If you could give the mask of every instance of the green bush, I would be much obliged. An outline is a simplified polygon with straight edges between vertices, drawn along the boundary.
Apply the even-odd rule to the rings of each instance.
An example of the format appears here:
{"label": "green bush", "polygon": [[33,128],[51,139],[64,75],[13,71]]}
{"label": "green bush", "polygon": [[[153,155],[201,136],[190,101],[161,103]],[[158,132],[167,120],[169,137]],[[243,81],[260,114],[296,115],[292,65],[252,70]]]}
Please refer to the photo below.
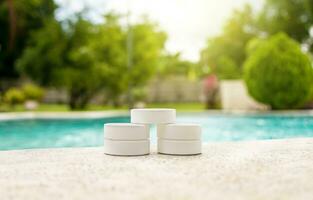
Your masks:
{"label": "green bush", "polygon": [[44,94],[44,90],[41,88],[35,85],[31,84],[27,84],[22,87],[22,90],[25,96],[25,99],[30,100],[40,101],[42,98]]}
{"label": "green bush", "polygon": [[304,105],[309,99],[312,93],[313,72],[311,63],[309,57],[302,52],[298,43],[284,34],[280,33],[268,39],[258,43],[256,47],[253,48],[253,52],[248,52],[249,56],[244,65],[244,78],[250,95],[260,102],[270,105],[274,109],[289,109],[298,108]]}
{"label": "green bush", "polygon": [[10,88],[12,89],[7,90],[4,95],[4,101],[12,106],[15,106],[16,104],[23,103],[25,99],[24,93],[19,89],[15,88]]}
{"label": "green bush", "polygon": [[133,88],[131,92],[132,94],[132,98],[134,102],[145,101],[147,96],[146,92],[144,88]]}
{"label": "green bush", "polygon": [[219,79],[239,79],[240,77],[240,70],[236,65],[234,61],[230,58],[226,56],[222,56],[218,59],[217,66],[214,70],[214,71],[217,75]]}

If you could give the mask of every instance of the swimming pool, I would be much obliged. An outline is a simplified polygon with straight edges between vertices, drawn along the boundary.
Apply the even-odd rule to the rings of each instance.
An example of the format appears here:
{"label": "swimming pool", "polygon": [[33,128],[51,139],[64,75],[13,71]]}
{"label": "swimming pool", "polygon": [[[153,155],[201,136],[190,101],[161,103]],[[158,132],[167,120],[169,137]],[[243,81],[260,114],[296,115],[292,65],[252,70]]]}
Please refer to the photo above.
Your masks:
{"label": "swimming pool", "polygon": [[[33,148],[79,147],[99,146],[103,145],[103,124],[115,122],[129,122],[129,117],[113,117],[111,118],[87,119],[33,119],[0,121],[0,150],[24,149]],[[303,115],[280,115],[276,114],[238,115],[232,114],[228,115],[224,114],[208,114],[203,113],[199,114],[179,114],[177,120],[179,122],[188,122],[201,123],[203,130],[203,142],[214,141],[229,141],[252,140],[260,140],[305,137],[313,137],[313,116]],[[152,142],[156,142],[155,127],[152,127],[152,131],[151,138]]]}

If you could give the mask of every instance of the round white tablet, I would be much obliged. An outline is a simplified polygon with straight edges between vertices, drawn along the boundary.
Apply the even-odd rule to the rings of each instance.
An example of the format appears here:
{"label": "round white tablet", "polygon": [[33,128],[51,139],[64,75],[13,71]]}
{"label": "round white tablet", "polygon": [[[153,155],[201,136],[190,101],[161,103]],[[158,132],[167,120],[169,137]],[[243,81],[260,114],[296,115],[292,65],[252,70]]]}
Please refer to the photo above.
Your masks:
{"label": "round white tablet", "polygon": [[159,109],[153,108],[149,108],[151,109],[132,109],[131,112],[131,121],[132,123],[147,124],[161,124],[166,123],[164,124],[171,123],[175,123],[176,119],[176,110],[174,109],[167,109],[163,108]]}
{"label": "round white tablet", "polygon": [[149,154],[150,150],[150,141],[148,140],[129,141],[125,141],[113,140],[105,139],[104,142],[104,152],[105,154],[114,155],[129,156],[144,155]]}
{"label": "round white tablet", "polygon": [[161,124],[157,126],[157,132],[158,138],[162,139],[179,140],[201,140],[201,126],[197,124],[184,124],[180,123],[178,124]]}
{"label": "round white tablet", "polygon": [[192,155],[201,154],[201,152],[202,144],[200,140],[181,140],[183,141],[175,140],[171,140],[159,139],[158,142],[158,152],[163,154],[178,155]]}
{"label": "round white tablet", "polygon": [[108,139],[117,140],[144,140],[149,139],[149,126],[145,125],[138,124],[124,123],[107,123],[109,124],[104,124],[104,138]]}

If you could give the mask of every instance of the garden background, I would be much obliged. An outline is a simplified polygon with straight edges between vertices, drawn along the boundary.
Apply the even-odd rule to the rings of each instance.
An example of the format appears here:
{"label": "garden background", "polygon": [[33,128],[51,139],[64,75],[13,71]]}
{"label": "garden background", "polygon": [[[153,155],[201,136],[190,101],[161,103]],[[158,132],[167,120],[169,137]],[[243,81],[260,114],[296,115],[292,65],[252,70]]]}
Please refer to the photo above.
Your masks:
{"label": "garden background", "polygon": [[[122,109],[130,107],[172,107],[182,110],[222,109],[220,94],[220,83],[225,80],[243,80],[249,94],[257,101],[266,105],[271,109],[304,109],[312,107],[313,97],[312,47],[313,39],[313,2],[309,0],[265,0],[259,10],[247,4],[233,11],[218,34],[208,37],[203,49],[199,52],[199,60],[185,59],[180,52],[171,52],[166,49],[168,34],[158,23],[147,16],[142,16],[139,20],[131,21],[132,12],[120,13],[114,10],[101,13],[102,20],[96,22],[90,19],[91,10],[87,7],[62,19],[55,17],[60,5],[52,0],[2,0],[0,4],[0,111],[22,111],[26,110],[47,111]],[[209,24],[211,20],[202,18]]]}

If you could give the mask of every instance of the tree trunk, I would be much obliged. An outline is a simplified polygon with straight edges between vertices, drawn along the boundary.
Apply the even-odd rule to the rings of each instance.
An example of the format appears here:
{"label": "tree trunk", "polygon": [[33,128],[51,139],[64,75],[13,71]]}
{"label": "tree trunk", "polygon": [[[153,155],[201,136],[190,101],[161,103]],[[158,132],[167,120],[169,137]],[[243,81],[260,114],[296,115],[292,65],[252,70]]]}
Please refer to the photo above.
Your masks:
{"label": "tree trunk", "polygon": [[69,106],[71,110],[80,110],[85,109],[91,97],[92,97],[91,92],[87,92],[86,90],[82,89],[74,89],[70,91],[70,95]]}
{"label": "tree trunk", "polygon": [[9,36],[8,47],[9,51],[13,50],[15,41],[16,31],[16,25],[17,27],[16,20],[16,16],[14,6],[13,0],[7,0],[8,7],[9,11],[9,17],[10,31]]}
{"label": "tree trunk", "polygon": [[121,107],[121,104],[118,99],[115,99],[115,101],[114,99],[112,103],[114,108],[118,108]]}
{"label": "tree trunk", "polygon": [[207,93],[206,105],[206,109],[211,109],[216,108],[217,104],[216,106],[217,102],[217,98],[218,90],[215,88],[213,89]]}
{"label": "tree trunk", "polygon": [[71,110],[76,110],[77,108],[78,95],[73,91],[71,91],[70,95],[69,106]]}

